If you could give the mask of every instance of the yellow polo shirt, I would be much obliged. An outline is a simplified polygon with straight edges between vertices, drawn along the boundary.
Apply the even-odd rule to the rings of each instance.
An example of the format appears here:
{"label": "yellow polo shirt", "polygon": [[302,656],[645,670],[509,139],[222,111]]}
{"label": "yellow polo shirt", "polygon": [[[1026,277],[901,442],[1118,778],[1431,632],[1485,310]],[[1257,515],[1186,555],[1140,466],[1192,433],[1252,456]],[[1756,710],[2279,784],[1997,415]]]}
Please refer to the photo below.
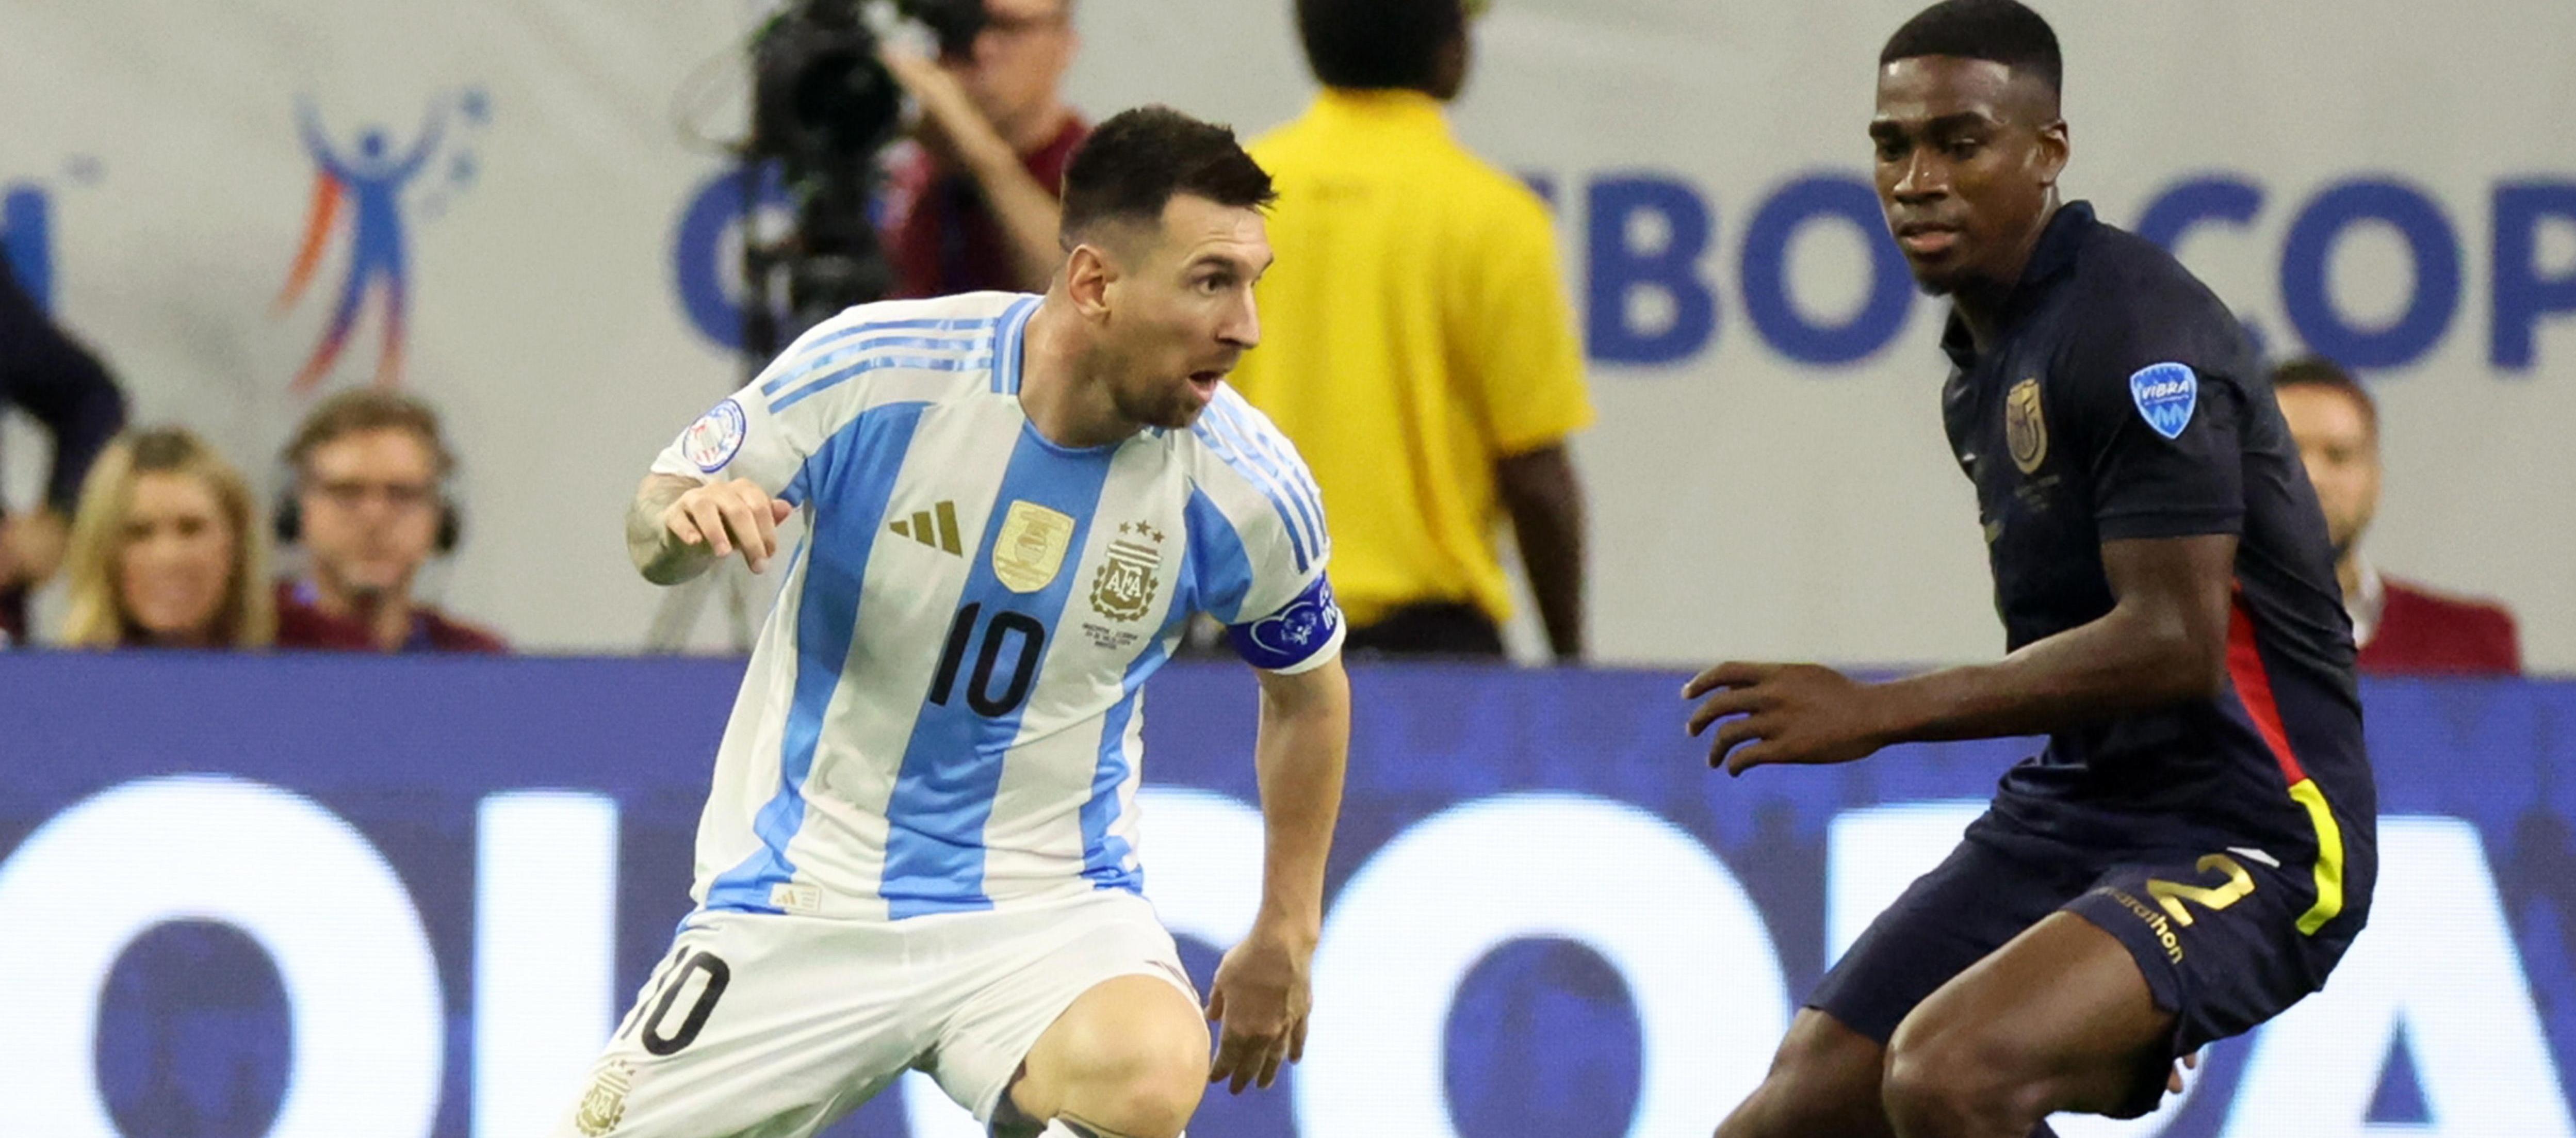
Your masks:
{"label": "yellow polo shirt", "polygon": [[1501,622],[1510,618],[1509,590],[1497,550],[1496,460],[1555,444],[1593,419],[1547,206],[1521,182],[1478,159],[1453,141],[1438,101],[1416,92],[1327,90],[1304,116],[1254,142],[1250,151],[1274,179],[1280,196],[1267,227],[1278,260],[1256,290],[1263,338],[1233,374],[1232,383],[1293,440],[1322,489],[1334,551],[1332,574],[1336,595],[1353,623],[1366,626],[1407,603],[1470,602]]}

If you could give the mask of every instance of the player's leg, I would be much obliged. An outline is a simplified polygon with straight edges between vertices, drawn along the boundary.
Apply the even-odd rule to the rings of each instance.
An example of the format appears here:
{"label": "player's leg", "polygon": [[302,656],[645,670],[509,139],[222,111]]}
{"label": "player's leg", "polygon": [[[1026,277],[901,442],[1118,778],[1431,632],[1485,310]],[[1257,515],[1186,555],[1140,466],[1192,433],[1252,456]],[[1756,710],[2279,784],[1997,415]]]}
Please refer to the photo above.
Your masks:
{"label": "player's leg", "polygon": [[1180,1133],[1197,1107],[1208,1080],[1210,1035],[1196,1004],[1169,981],[1156,976],[1130,975],[1103,981],[1079,997],[1034,1044],[1008,1097],[1015,1113],[1030,1120],[1053,1120],[1082,1138],[1172,1138]]}
{"label": "player's leg", "polygon": [[1940,865],[1917,880],[1871,924],[1817,986],[1785,1038],[1763,1083],[1723,1122],[1719,1138],[1886,1138],[1893,1133],[1880,1098],[1887,1042],[1907,1015],[1932,992],[2057,908],[2091,882],[2090,871],[2011,857],[1979,841],[1963,841]]}
{"label": "player's leg", "polygon": [[1141,896],[1110,890],[1030,913],[994,914],[957,930],[977,937],[976,949],[961,963],[963,994],[925,1064],[950,1097],[977,1113],[1000,1138],[1023,1138],[1055,1125],[1054,1133],[1129,1138],[1175,1138],[1203,1094],[1209,1067],[1209,1033],[1170,936]]}
{"label": "player's leg", "polygon": [[1892,1132],[1879,1099],[1886,1045],[1850,1028],[1826,1012],[1807,1007],[1798,1012],[1761,1085],[1718,1127],[1717,1138],[1766,1138],[1770,1136],[1813,1135],[1823,1138],[1891,1138]]}
{"label": "player's leg", "polygon": [[2159,1006],[2137,961],[2124,942],[2081,917],[2054,913],[1932,994],[1903,1021],[1892,1040],[1882,1095],[1894,1132],[1904,1138],[2025,1138],[2057,1111],[2128,1112],[2142,1097],[2151,1106],[2176,1052],[2175,1015]]}
{"label": "player's leg", "polygon": [[902,958],[884,928],[798,917],[721,912],[693,914],[620,1023],[571,1110],[556,1126],[555,1138],[711,1138],[792,1138],[817,1132],[891,1082],[930,1041],[926,1017],[906,1014],[909,996],[894,964]]}

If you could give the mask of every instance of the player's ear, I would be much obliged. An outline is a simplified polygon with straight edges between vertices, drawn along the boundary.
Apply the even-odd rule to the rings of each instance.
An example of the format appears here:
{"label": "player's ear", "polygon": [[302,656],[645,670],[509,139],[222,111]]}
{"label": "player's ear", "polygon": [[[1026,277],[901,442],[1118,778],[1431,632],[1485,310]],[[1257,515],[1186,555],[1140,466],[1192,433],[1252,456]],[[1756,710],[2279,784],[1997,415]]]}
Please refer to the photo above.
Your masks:
{"label": "player's ear", "polygon": [[2068,124],[2061,118],[2055,118],[2038,128],[2035,175],[2042,186],[2054,188],[2071,157],[2071,139]]}
{"label": "player's ear", "polygon": [[1104,246],[1091,242],[1076,244],[1068,259],[1064,272],[1067,294],[1077,312],[1089,321],[1106,318],[1109,306],[1108,290],[1119,274],[1112,255]]}

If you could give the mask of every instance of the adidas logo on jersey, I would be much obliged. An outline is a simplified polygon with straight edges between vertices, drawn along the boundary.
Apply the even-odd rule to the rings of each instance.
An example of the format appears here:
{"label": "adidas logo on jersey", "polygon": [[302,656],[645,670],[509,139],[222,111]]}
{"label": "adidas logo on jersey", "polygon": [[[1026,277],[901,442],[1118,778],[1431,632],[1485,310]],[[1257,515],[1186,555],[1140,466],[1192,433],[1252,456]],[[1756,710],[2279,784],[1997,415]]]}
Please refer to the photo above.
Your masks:
{"label": "adidas logo on jersey", "polygon": [[953,501],[939,501],[932,509],[914,512],[909,519],[899,519],[890,523],[888,528],[897,535],[910,538],[924,545],[961,557],[963,553]]}

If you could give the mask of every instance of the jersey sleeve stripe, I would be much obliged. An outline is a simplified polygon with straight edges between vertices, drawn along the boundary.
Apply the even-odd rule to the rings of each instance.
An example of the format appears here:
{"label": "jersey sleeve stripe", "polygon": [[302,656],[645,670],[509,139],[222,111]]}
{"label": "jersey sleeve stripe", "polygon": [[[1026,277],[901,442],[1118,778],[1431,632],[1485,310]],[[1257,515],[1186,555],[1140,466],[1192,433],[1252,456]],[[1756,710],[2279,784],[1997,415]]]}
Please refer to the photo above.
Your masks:
{"label": "jersey sleeve stripe", "polygon": [[948,372],[964,372],[981,370],[991,365],[991,357],[889,356],[867,358],[825,374],[813,382],[772,400],[768,407],[773,414],[780,413],[797,403],[868,371],[891,367]]}
{"label": "jersey sleeve stripe", "polygon": [[1237,447],[1218,416],[1203,416],[1194,430],[1236,474],[1262,493],[1278,513],[1289,538],[1297,569],[1301,573],[1306,571],[1311,561],[1300,525],[1285,496],[1256,462]]}
{"label": "jersey sleeve stripe", "polygon": [[971,354],[990,343],[990,335],[937,337],[922,336],[904,337],[885,337],[863,340],[844,348],[811,356],[792,369],[786,369],[762,384],[762,394],[774,396],[782,389],[819,372],[836,367],[852,359],[889,348],[915,348]]}
{"label": "jersey sleeve stripe", "polygon": [[1262,430],[1245,415],[1246,407],[1221,398],[1211,404],[1211,410],[1220,412],[1236,438],[1271,471],[1291,500],[1304,524],[1309,546],[1321,557],[1327,540],[1324,532],[1319,492],[1314,491],[1302,463],[1291,458],[1279,448],[1275,433]]}
{"label": "jersey sleeve stripe", "polygon": [[998,318],[988,316],[962,318],[873,321],[833,330],[812,337],[812,341],[791,345],[787,352],[798,360],[796,367],[805,368],[819,354],[855,339],[891,332],[910,331],[928,333],[970,333],[990,329]]}

